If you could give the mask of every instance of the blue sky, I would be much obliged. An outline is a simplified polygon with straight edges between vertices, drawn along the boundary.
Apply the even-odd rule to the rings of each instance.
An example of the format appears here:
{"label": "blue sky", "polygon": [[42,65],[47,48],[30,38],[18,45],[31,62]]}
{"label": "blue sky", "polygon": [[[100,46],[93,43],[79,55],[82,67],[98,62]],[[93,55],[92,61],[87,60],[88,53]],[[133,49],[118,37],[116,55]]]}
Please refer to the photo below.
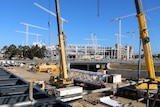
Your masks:
{"label": "blue sky", "polygon": [[[136,12],[134,0],[100,0],[99,11],[99,16],[98,16],[97,0],[59,0],[61,16],[69,21],[68,23],[64,23],[63,29],[66,34],[67,38],[67,44],[83,44],[92,43],[92,41],[86,41],[85,38],[91,38],[90,33],[91,32],[96,35],[99,44],[103,46],[114,47],[117,41],[115,34],[119,33],[118,32],[118,21],[111,22],[112,19],[122,16],[128,15]],[[16,32],[14,31],[18,30],[26,32],[26,27],[19,22],[23,22],[38,26],[43,27],[48,29],[48,21],[52,22],[51,23],[50,30],[43,30],[29,27],[29,32],[43,35],[38,37],[39,41],[44,41],[48,45],[52,45],[58,43],[57,36],[57,27],[56,18],[38,7],[34,5],[35,2],[55,13],[55,0],[0,0],[0,11],[1,15],[0,19],[0,48],[6,45],[15,44],[16,46],[21,45],[26,45],[26,38],[25,34]],[[138,30],[138,24],[136,16],[132,16],[122,19],[122,35],[126,36],[128,37],[122,37],[122,45],[130,45],[135,47],[136,53],[138,52],[139,38],[139,33],[137,32],[135,33],[134,40],[132,33],[125,33]],[[158,9],[147,13],[148,18],[147,23],[149,31],[149,35],[151,39],[151,44],[153,53],[160,53],[159,41],[160,29],[160,9]],[[146,10],[160,6],[160,0],[142,0],[143,5],[143,9]],[[29,45],[36,41],[36,36],[29,35],[28,40]],[[53,32],[51,36],[49,32]],[[100,39],[105,39],[103,41]]]}

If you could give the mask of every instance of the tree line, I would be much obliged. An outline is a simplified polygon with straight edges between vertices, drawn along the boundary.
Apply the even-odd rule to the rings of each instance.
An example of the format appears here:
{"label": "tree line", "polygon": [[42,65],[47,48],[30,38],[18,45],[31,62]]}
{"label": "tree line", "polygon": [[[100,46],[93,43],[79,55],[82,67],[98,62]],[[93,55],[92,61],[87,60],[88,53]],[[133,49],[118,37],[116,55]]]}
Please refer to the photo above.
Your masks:
{"label": "tree line", "polygon": [[46,47],[44,46],[40,47],[37,45],[27,46],[23,46],[19,45],[18,47],[13,44],[9,46],[4,46],[1,50],[1,52],[3,52],[5,60],[6,59],[12,59],[14,58],[19,59],[23,59],[21,58],[26,59],[26,58],[33,59],[35,57],[41,58],[41,59],[45,57]]}

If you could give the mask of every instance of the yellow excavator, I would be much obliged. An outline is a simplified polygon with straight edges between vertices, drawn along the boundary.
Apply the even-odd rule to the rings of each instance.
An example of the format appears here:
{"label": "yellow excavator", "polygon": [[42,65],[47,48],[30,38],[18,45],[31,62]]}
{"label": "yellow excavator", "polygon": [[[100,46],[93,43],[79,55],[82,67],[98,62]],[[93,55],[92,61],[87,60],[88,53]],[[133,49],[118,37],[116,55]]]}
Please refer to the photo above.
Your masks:
{"label": "yellow excavator", "polygon": [[[150,44],[150,39],[148,35],[148,31],[145,17],[145,14],[143,13],[142,4],[141,0],[135,0],[136,9],[137,13],[138,22],[139,24],[140,38],[142,42],[143,47],[144,55],[145,60],[148,73],[149,73],[149,77],[152,83],[150,84],[149,85],[149,89],[156,89],[158,88],[156,83],[160,82],[160,78],[156,77],[155,72],[153,60],[152,55]],[[138,85],[137,84],[136,88],[141,89],[148,89],[148,85],[147,83],[143,83]]]}

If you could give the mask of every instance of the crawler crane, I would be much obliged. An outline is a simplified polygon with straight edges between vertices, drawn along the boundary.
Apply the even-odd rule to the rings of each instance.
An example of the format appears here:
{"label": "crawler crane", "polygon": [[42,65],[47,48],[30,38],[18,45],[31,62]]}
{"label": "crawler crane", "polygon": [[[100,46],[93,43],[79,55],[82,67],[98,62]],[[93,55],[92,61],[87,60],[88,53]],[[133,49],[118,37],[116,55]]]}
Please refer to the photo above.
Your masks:
{"label": "crawler crane", "polygon": [[[145,14],[143,12],[141,0],[135,0],[136,9],[137,13],[137,17],[139,25],[140,36],[141,42],[142,40],[144,55],[146,64],[147,70],[149,74],[149,78],[151,79],[152,84],[149,85],[149,89],[157,89],[157,85],[156,83],[160,82],[160,78],[159,78],[155,76],[155,72],[153,60],[152,55],[150,44],[150,39],[148,35],[147,24],[146,25]],[[147,83],[144,83],[137,85],[136,88],[141,89],[146,89],[148,88],[148,84]]]}

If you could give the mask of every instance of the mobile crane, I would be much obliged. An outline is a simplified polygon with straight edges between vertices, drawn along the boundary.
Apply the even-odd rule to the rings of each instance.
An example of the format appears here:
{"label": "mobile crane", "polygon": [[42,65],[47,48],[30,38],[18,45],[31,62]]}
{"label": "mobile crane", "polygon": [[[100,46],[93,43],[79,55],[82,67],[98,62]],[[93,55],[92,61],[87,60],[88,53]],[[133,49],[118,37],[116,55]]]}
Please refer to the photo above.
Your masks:
{"label": "mobile crane", "polygon": [[50,80],[49,80],[51,84],[61,87],[65,86],[66,85],[72,84],[73,82],[73,80],[69,78],[68,79],[67,69],[66,62],[65,47],[65,36],[63,30],[62,32],[62,27],[61,20],[62,22],[60,15],[59,5],[58,0],[55,0],[56,8],[57,21],[58,33],[59,43],[60,59],[60,75],[55,77],[53,76],[51,76]]}
{"label": "mobile crane", "polygon": [[56,10],[57,21],[58,33],[59,43],[60,59],[60,67],[58,68],[57,66],[57,69],[61,69],[60,70],[60,74],[57,76],[51,76],[49,81],[51,85],[55,86],[55,89],[54,87],[50,87],[52,88],[51,91],[48,91],[49,94],[53,94],[57,97],[64,97],[60,100],[63,101],[68,101],[77,99],[82,98],[82,95],[81,95],[83,91],[83,88],[78,86],[73,86],[73,79],[68,77],[67,70],[66,58],[65,49],[65,36],[63,30],[62,32],[62,27],[60,13],[58,0],[55,0]]}
{"label": "mobile crane", "polygon": [[146,66],[146,67],[148,74],[148,78],[149,78],[148,80],[146,79],[148,82],[140,83],[136,82],[138,83],[135,85],[133,85],[121,88],[118,89],[118,93],[117,94],[121,96],[133,99],[135,99],[143,97],[146,95],[148,95],[148,91],[149,92],[153,94],[155,94],[156,91],[159,87],[160,79],[159,77],[156,77],[155,72],[153,60],[152,55],[150,44],[150,39],[148,35],[147,24],[146,25],[145,13],[144,15],[142,7],[142,3],[141,1],[143,0],[134,0],[135,2],[136,9],[137,13],[137,17],[139,26],[140,37],[141,43],[142,41],[144,55]]}
{"label": "mobile crane", "polygon": [[[149,78],[151,79],[151,82],[154,83],[149,85],[149,89],[157,89],[157,84],[154,84],[160,82],[160,78],[156,77],[155,72],[153,60],[152,55],[150,44],[150,39],[148,35],[147,25],[146,22],[145,18],[145,14],[143,13],[142,4],[141,0],[135,0],[136,9],[137,13],[137,17],[139,25],[140,37],[141,40],[143,45],[144,56],[146,64],[147,70],[149,74]],[[141,89],[147,89],[148,85],[147,83],[143,83],[138,85],[137,84],[136,88]]]}

